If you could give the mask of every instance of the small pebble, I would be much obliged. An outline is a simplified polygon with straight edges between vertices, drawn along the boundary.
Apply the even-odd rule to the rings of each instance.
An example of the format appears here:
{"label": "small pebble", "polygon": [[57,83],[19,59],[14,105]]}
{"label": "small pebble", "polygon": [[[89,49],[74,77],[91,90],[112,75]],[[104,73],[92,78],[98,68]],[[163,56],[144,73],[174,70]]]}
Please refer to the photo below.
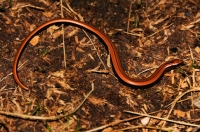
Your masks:
{"label": "small pebble", "polygon": [[150,118],[148,117],[146,117],[141,120],[142,125],[146,126],[149,122]]}

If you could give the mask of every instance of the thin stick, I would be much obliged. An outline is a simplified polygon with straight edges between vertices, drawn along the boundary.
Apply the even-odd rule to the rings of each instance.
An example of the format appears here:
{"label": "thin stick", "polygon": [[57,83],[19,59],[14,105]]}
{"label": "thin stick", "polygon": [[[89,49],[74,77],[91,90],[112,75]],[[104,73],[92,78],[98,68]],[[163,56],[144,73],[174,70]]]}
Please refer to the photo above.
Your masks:
{"label": "thin stick", "polygon": [[[66,53],[65,49],[66,45],[65,47],[64,34],[64,24],[62,24],[62,34],[63,48],[63,56],[64,66],[66,69]],[[64,18],[63,11],[63,6],[62,5],[63,1],[61,0],[60,0],[61,8],[61,17]]]}
{"label": "thin stick", "polygon": [[200,127],[200,125],[188,123],[185,122],[172,120],[164,118],[153,116],[148,114],[144,114],[136,112],[130,111],[125,111],[125,112],[138,115],[143,116],[144,116],[148,117],[162,120],[175,123],[189,126]]}
{"label": "thin stick", "polygon": [[139,75],[145,72],[149,71],[153,69],[158,68],[158,66],[153,67],[148,69],[146,69],[138,73],[137,75]]}
{"label": "thin stick", "polygon": [[[192,84],[194,87],[196,85],[195,76],[195,69],[193,67],[192,71],[193,69],[192,79],[193,83]],[[194,58],[193,53],[191,47],[189,45],[190,54],[192,61],[193,64]]]}
{"label": "thin stick", "polygon": [[133,33],[122,31],[125,33],[130,35],[135,36],[141,37],[145,35],[143,34]]}
{"label": "thin stick", "polygon": [[67,6],[72,13],[78,16],[79,20],[82,22],[84,22],[84,20],[82,16],[80,16],[82,15],[78,13],[73,10],[69,4],[70,3],[66,3]]}
{"label": "thin stick", "polygon": [[133,0],[131,0],[131,1],[129,9],[128,19],[127,26],[127,34],[129,31],[130,23],[130,19],[132,10],[131,10],[133,2]]}
{"label": "thin stick", "polygon": [[[96,131],[101,130],[110,126],[113,126],[123,122],[126,122],[136,119],[143,117],[144,116],[135,116],[137,117],[133,117],[122,120],[117,120],[108,124],[95,128],[94,128],[90,130],[85,131],[87,132],[92,132]],[[157,112],[152,112],[148,114],[153,114],[161,111],[155,111]]]}
{"label": "thin stick", "polygon": [[[136,129],[142,128],[146,129],[150,129],[159,130],[170,132],[173,131],[174,132],[178,132],[180,131],[176,131],[175,128],[171,127],[167,128],[161,128],[149,126],[139,125],[140,126],[135,126],[131,125],[131,126],[117,130],[118,131],[123,131],[133,129],[131,130]],[[116,131],[116,130],[115,129],[115,131]]]}
{"label": "thin stick", "polygon": [[164,27],[161,29],[152,34],[148,36],[147,37],[147,38],[152,36],[160,32],[169,27],[173,25],[173,23],[169,25],[165,27]]}

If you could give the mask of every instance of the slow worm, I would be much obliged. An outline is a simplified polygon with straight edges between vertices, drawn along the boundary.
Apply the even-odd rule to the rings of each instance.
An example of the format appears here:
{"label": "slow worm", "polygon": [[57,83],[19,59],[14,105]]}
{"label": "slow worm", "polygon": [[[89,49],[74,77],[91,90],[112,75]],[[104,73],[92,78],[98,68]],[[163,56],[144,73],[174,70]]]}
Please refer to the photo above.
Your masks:
{"label": "slow worm", "polygon": [[17,73],[17,68],[19,59],[22,52],[27,43],[37,32],[46,27],[52,24],[61,23],[65,23],[84,28],[90,31],[95,34],[102,39],[102,40],[107,46],[110,53],[113,65],[116,72],[119,77],[125,82],[131,85],[139,86],[143,86],[151,84],[160,78],[166,68],[173,66],[175,66],[181,64],[183,61],[179,59],[175,59],[168,61],[164,63],[159,67],[156,70],[150,77],[142,79],[134,79],[129,77],[124,71],[121,65],[117,50],[116,49],[116,48],[112,41],[103,33],[97,29],[89,25],[82,22],[70,19],[63,18],[59,18],[59,19],[50,20],[50,21],[44,23],[31,32],[25,39],[19,48],[14,59],[13,68],[13,75],[16,82],[20,87],[24,89],[29,90],[29,88],[24,85],[20,80]]}

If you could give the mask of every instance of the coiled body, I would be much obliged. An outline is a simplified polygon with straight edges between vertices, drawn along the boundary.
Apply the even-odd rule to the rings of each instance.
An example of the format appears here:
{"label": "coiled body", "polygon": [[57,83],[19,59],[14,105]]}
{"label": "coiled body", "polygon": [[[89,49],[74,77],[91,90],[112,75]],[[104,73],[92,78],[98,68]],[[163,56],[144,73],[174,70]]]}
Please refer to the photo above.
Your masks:
{"label": "coiled body", "polygon": [[19,79],[17,73],[17,67],[20,56],[25,46],[30,39],[40,30],[52,24],[61,23],[72,24],[72,25],[81,27],[86,29],[90,31],[95,34],[102,39],[102,40],[107,46],[110,53],[113,65],[116,72],[119,77],[125,82],[132,85],[141,86],[148,85],[156,81],[162,75],[166,68],[173,66],[175,66],[181,64],[183,61],[179,59],[176,59],[168,61],[161,65],[150,77],[143,79],[138,79],[130,78],[124,71],[121,65],[117,50],[116,49],[115,45],[112,42],[106,35],[97,29],[85,23],[78,21],[70,19],[62,18],[58,18],[60,19],[49,20],[51,21],[46,22],[38,27],[28,35],[22,43],[18,50],[14,59],[13,68],[13,75],[15,80],[20,87],[27,90],[30,89],[24,85]]}

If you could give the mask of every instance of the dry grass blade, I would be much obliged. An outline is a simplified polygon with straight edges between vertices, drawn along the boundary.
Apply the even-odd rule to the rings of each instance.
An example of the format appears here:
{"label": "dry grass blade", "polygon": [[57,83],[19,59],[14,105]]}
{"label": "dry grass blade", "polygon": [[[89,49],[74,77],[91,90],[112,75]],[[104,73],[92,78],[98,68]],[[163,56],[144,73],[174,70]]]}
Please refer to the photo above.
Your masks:
{"label": "dry grass blade", "polygon": [[117,130],[115,131],[117,132],[122,131],[122,132],[126,130],[133,130],[141,128],[148,129],[159,130],[169,132],[173,131],[174,132],[179,132],[181,131],[177,129],[172,127],[165,128],[161,128],[149,126],[145,126],[141,125],[137,126],[131,126],[133,125],[129,126],[129,127]]}
{"label": "dry grass blade", "polygon": [[189,126],[200,127],[200,125],[188,123],[180,121],[170,120],[171,119],[162,118],[154,116],[148,114],[144,114],[136,112],[130,111],[123,111],[125,112],[138,115],[143,116],[144,116],[148,117],[162,120],[174,123],[185,125]]}
{"label": "dry grass blade", "polygon": [[127,30],[126,32],[128,33],[129,32],[130,22],[132,20],[130,20],[132,9],[132,5],[134,1],[132,0],[131,0],[129,10],[128,17]]}
{"label": "dry grass blade", "polygon": [[[66,50],[64,49],[66,49],[64,37],[65,36],[64,33],[64,24],[62,24],[62,37],[63,51],[63,58],[64,66],[66,69],[66,64],[67,66],[66,62],[67,58],[66,60]],[[61,0],[60,1],[61,7],[60,5],[61,11],[61,17],[64,18],[63,11],[63,5],[62,7],[63,1]]]}

